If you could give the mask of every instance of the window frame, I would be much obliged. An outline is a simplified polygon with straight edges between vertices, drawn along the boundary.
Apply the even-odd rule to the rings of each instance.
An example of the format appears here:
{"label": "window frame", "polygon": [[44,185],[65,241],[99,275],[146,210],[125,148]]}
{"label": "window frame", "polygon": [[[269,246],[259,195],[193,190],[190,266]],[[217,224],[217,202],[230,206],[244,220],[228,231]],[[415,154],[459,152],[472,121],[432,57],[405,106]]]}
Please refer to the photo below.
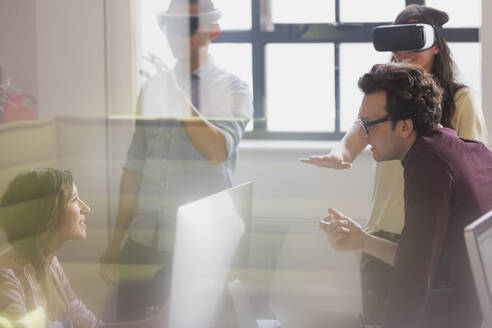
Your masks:
{"label": "window frame", "polygon": [[[260,10],[261,0],[251,0],[251,13],[252,25],[251,30],[224,30],[213,43],[250,43],[252,49],[253,87],[254,122],[253,130],[245,133],[245,139],[288,140],[340,140],[346,132],[340,129],[340,43],[358,43],[363,42],[368,43],[372,42],[372,29],[377,26],[392,23],[390,22],[353,23],[340,23],[340,0],[335,0],[335,23],[297,24],[274,24],[274,31],[262,31],[260,24]],[[335,132],[284,132],[268,131],[265,110],[266,80],[265,67],[266,56],[265,51],[266,45],[276,43],[289,43],[293,44],[304,43],[334,43],[334,53],[335,109]],[[448,42],[479,42],[479,27],[462,27],[458,28],[444,28],[444,36]],[[327,37],[311,38],[304,38],[302,34],[312,27],[320,31]],[[425,5],[425,0],[406,0],[404,5],[417,4]]]}

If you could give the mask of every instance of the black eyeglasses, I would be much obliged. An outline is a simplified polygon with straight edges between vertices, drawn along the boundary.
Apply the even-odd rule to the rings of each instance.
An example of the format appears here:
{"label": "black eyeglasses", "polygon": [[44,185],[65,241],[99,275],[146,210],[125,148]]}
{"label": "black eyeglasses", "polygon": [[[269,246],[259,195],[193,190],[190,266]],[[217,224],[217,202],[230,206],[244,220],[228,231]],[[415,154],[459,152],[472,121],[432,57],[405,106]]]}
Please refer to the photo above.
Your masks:
{"label": "black eyeglasses", "polygon": [[383,117],[383,118],[375,120],[369,121],[363,121],[363,120],[359,118],[357,121],[361,126],[363,129],[359,130],[365,134],[363,135],[368,135],[369,133],[368,127],[374,125],[385,122],[391,120],[391,116],[387,115]]}

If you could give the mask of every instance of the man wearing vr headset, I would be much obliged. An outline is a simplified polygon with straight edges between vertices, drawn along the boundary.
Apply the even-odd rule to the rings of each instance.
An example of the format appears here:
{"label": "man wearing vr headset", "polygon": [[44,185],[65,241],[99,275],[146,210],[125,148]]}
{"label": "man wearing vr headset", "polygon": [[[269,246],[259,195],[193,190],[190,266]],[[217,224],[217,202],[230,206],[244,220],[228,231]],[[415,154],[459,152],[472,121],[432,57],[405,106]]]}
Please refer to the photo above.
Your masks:
{"label": "man wearing vr headset", "polygon": [[[455,130],[459,137],[487,142],[487,134],[486,125],[481,111],[474,102],[467,87],[456,80],[455,65],[451,57],[450,50],[441,32],[442,26],[450,19],[446,13],[437,9],[420,5],[409,5],[397,17],[394,25],[375,30],[373,36],[375,48],[382,51],[392,51],[393,56],[392,61],[418,65],[432,75],[444,92],[442,103],[442,114],[440,124]],[[371,212],[365,230],[383,243],[387,241],[398,242],[404,224],[403,167],[397,161],[377,162]],[[364,314],[368,323],[381,325],[388,297],[388,293],[394,266],[363,252],[361,260],[361,273]],[[328,155],[313,156],[303,161],[318,166],[339,169],[350,169],[353,161],[368,144],[359,135],[360,125],[356,122],[339,144]]]}
{"label": "man wearing vr headset", "polygon": [[[157,76],[146,75],[150,78],[141,90],[137,112],[144,118],[158,118],[154,120],[138,120],[121,179],[119,205],[115,232],[109,245],[101,258],[101,275],[105,281],[114,283],[118,280],[116,263],[125,265],[119,272],[117,319],[123,321],[142,319],[151,306],[162,305],[168,292],[171,269],[176,211],[179,206],[222,190],[232,186],[231,177],[236,165],[238,146],[246,125],[253,113],[252,98],[248,86],[236,77],[216,66],[209,53],[210,42],[220,34],[218,22],[220,13],[210,0],[172,0],[167,11],[158,14],[158,24],[165,34],[177,63],[172,72],[156,58],[149,58],[157,67]],[[153,269],[146,273],[144,265],[163,266],[152,283]]]}

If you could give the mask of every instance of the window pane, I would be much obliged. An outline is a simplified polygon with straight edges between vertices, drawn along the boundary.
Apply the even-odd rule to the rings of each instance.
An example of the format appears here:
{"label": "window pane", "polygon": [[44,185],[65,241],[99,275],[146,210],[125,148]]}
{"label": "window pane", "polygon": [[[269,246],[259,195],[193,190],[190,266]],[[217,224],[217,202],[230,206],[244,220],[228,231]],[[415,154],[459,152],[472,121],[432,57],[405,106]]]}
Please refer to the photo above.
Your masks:
{"label": "window pane", "polygon": [[340,22],[393,22],[399,12],[405,8],[405,0],[374,0],[370,1],[364,0],[340,0]]}
{"label": "window pane", "polygon": [[251,0],[213,0],[215,7],[221,11],[222,16],[219,22],[222,30],[246,30],[251,29]]}
{"label": "window pane", "polygon": [[381,63],[386,63],[390,61],[392,55],[388,52],[377,52],[371,43],[345,43],[340,45],[340,111],[341,119],[340,124],[342,131],[347,131],[352,125],[357,116],[363,95],[357,85],[358,80],[363,74],[368,72],[374,64]]}
{"label": "window pane", "polygon": [[268,124],[268,130],[273,131],[334,131],[335,108],[334,93],[334,44],[269,44],[266,49],[266,113]]}
{"label": "window pane", "polygon": [[449,15],[450,19],[448,23],[444,27],[471,26],[481,26],[481,1],[479,0],[456,1],[442,0],[427,0],[425,5],[432,7],[445,11]]}
{"label": "window pane", "polygon": [[481,101],[482,88],[481,83],[481,56],[482,52],[480,43],[448,43],[453,57],[456,63],[459,72],[458,79],[467,85],[471,88],[479,105],[480,105]]}
{"label": "window pane", "polygon": [[335,21],[335,0],[304,0],[301,2],[298,0],[272,0],[272,19],[274,23],[327,23]]}

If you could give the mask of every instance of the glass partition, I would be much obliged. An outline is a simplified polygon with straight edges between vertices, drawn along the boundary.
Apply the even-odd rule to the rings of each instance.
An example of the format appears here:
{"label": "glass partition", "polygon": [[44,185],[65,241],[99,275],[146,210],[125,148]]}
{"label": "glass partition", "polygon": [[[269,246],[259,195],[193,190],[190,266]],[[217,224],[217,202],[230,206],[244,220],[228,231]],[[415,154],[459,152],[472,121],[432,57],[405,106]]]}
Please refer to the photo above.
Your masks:
{"label": "glass partition", "polygon": [[[171,327],[203,318],[207,327],[350,327],[359,325],[358,311],[367,316],[366,291],[361,289],[361,267],[368,269],[366,256],[354,251],[337,252],[322,229],[329,220],[328,210],[331,206],[364,227],[379,208],[374,204],[397,178],[376,184],[382,173],[369,149],[363,149],[353,163],[342,163],[343,170],[314,167],[332,165],[309,156],[335,153],[337,146],[358,115],[363,97],[356,81],[375,64],[390,62],[391,52],[376,52],[372,44],[372,28],[390,23],[407,4],[424,3],[448,11],[451,19],[443,29],[457,67],[459,80],[469,86],[479,109],[481,96],[488,86],[482,85],[482,46],[479,38],[481,9],[479,1],[233,0],[204,1],[199,5],[180,0],[112,0],[34,1],[0,0],[0,226],[5,231],[0,233],[0,257],[0,313],[15,325],[32,317],[51,326],[68,325],[71,316],[73,328],[99,325],[95,318],[108,322],[137,320],[156,316]],[[41,313],[9,313],[12,294],[21,295],[18,280],[5,282],[14,263],[30,264],[14,272],[28,272],[19,279],[23,286],[40,286],[26,292],[48,300]],[[80,298],[77,309],[67,315],[66,296]],[[398,202],[389,202],[380,211],[403,211]],[[398,237],[383,229],[381,235],[396,241]],[[378,123],[362,122],[370,131]],[[172,310],[172,320],[166,316],[167,303]],[[189,304],[195,304],[195,311],[185,311]]]}

